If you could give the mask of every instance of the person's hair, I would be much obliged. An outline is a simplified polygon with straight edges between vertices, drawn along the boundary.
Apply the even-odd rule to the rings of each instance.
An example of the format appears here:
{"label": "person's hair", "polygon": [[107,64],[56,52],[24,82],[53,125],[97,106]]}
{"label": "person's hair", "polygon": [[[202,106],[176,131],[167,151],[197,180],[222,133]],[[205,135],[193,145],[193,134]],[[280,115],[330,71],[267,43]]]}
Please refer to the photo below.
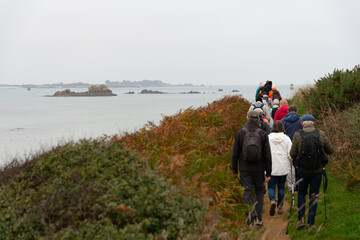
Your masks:
{"label": "person's hair", "polygon": [[297,109],[298,110],[296,105],[294,104],[290,106],[289,105],[288,112],[293,112],[297,113]]}
{"label": "person's hair", "polygon": [[280,102],[280,107],[285,106],[283,105],[288,105],[288,102],[284,99],[283,98]]}
{"label": "person's hair", "polygon": [[257,97],[263,98],[263,94],[261,93],[260,93],[255,97],[259,98]]}
{"label": "person's hair", "polygon": [[312,124],[313,126],[314,122],[312,121],[306,121],[302,122],[303,126],[309,125]]}
{"label": "person's hair", "polygon": [[261,97],[257,97],[256,99],[256,103],[258,101],[262,102],[262,98]]}
{"label": "person's hair", "polygon": [[278,133],[279,132],[285,132],[285,128],[283,124],[280,120],[278,120],[274,122],[272,128],[272,132]]}

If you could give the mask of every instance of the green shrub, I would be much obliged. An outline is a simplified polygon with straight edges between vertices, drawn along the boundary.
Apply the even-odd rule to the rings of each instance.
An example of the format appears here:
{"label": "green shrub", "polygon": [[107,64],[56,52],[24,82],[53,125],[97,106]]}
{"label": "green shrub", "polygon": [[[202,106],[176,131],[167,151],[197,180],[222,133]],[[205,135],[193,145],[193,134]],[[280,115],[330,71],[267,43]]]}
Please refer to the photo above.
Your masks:
{"label": "green shrub", "polygon": [[356,65],[352,70],[339,70],[335,69],[332,73],[325,76],[316,81],[314,87],[300,90],[302,97],[294,98],[292,101],[300,106],[305,106],[306,109],[316,117],[322,114],[326,114],[339,110],[341,111],[346,109],[356,103],[360,101],[360,65]]}
{"label": "green shrub", "polygon": [[183,237],[191,233],[196,228],[206,209],[206,204],[194,198],[184,196],[172,185],[171,181],[160,177],[148,166],[147,162],[124,148],[121,144],[111,143],[104,139],[82,140],[76,143],[71,143],[58,147],[27,164],[21,171],[15,173],[9,181],[1,183],[0,200],[0,235],[2,239],[37,239],[41,237],[56,239],[154,239],[158,236],[164,235],[169,239],[175,239]]}

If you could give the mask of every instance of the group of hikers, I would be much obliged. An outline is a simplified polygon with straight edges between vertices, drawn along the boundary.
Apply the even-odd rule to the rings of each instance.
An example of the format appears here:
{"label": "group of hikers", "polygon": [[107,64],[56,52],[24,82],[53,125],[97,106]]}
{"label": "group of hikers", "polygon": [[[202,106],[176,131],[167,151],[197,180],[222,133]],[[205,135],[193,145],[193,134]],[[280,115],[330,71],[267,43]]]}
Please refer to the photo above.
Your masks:
{"label": "group of hikers", "polygon": [[[315,218],[321,183],[325,173],[325,165],[328,161],[326,154],[331,154],[333,149],[325,133],[315,127],[315,118],[310,113],[299,117],[296,104],[288,107],[288,103],[283,97],[270,80],[263,84],[261,83],[256,91],[256,97],[249,109],[247,116],[247,122],[243,128],[236,133],[232,151],[232,170],[234,175],[240,180],[240,184],[244,187],[243,202],[251,207],[246,214],[246,222],[250,227],[263,225],[262,218],[265,184],[267,185],[270,202],[269,216],[274,216],[276,212],[280,215],[284,213],[283,207],[286,181],[288,190],[292,192],[294,200],[294,191],[298,191],[298,221],[295,228],[300,229],[306,227],[316,229]],[[309,207],[306,225],[305,220],[305,206],[309,189]],[[277,201],[276,198],[276,186],[277,188]]]}

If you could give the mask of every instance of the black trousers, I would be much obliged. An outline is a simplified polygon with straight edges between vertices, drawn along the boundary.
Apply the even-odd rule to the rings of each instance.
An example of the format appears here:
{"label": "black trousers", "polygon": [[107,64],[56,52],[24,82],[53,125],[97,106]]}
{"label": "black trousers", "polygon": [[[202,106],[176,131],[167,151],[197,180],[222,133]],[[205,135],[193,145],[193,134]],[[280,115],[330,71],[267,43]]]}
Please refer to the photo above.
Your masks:
{"label": "black trousers", "polygon": [[[244,193],[244,203],[250,205],[251,208],[246,214],[247,219],[251,219],[251,221],[253,221],[255,216],[260,220],[262,220],[263,203],[264,195],[264,181],[265,179],[263,170],[258,172],[240,172],[240,184],[245,188]],[[255,211],[256,212],[252,211],[252,208],[256,201],[257,203],[255,206]],[[255,200],[253,197],[253,192],[255,192]]]}

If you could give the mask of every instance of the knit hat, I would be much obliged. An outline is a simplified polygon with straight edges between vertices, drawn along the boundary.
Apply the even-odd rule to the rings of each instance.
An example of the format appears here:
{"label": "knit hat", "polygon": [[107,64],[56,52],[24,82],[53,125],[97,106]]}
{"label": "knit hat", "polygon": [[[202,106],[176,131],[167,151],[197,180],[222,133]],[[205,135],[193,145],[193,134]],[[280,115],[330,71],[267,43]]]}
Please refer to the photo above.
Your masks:
{"label": "knit hat", "polygon": [[247,117],[250,119],[251,118],[255,119],[259,118],[259,113],[258,112],[254,110],[250,110],[248,113]]}
{"label": "knit hat", "polygon": [[302,122],[309,121],[310,121],[314,122],[315,120],[315,118],[310,114],[306,114],[302,116]]}
{"label": "knit hat", "polygon": [[279,99],[274,99],[273,104],[275,105],[279,105],[280,102]]}

